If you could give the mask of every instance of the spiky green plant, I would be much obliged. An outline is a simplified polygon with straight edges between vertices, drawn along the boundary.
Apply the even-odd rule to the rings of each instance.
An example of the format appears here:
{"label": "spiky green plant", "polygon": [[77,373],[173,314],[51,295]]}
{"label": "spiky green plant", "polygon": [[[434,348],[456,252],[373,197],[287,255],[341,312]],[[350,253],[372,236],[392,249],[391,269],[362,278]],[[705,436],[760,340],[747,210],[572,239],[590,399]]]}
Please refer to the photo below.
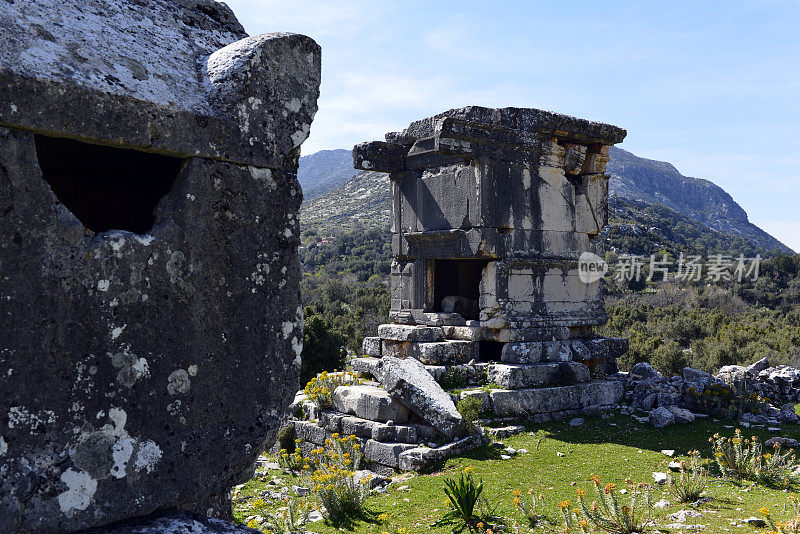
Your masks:
{"label": "spiky green plant", "polygon": [[681,460],[678,474],[669,473],[667,483],[669,491],[681,502],[693,502],[699,499],[707,487],[708,477],[707,471],[703,464],[701,457],[698,451],[689,451],[689,462]]}
{"label": "spiky green plant", "polygon": [[630,479],[626,480],[628,488],[628,505],[621,505],[617,493],[615,484],[609,483],[602,486],[598,477],[593,477],[593,483],[597,497],[590,505],[586,503],[585,497],[586,492],[582,490],[577,491],[583,513],[589,521],[601,530],[614,534],[642,534],[646,532],[651,524],[652,502],[650,485],[645,483],[634,484]]}
{"label": "spiky green plant", "polygon": [[446,478],[444,490],[451,509],[431,526],[452,526],[453,532],[461,532],[466,529],[472,531],[479,530],[478,525],[483,523],[476,511],[483,489],[483,484],[482,480],[476,483],[472,475],[471,468],[466,468],[458,478]]}

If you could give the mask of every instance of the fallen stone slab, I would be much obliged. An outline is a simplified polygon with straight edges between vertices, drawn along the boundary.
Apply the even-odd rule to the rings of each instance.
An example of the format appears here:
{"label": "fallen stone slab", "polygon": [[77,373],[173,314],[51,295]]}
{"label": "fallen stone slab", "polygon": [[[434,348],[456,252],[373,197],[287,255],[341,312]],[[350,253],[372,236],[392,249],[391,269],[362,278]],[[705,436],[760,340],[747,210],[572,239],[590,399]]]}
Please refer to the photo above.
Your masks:
{"label": "fallen stone slab", "polygon": [[351,414],[363,419],[379,422],[392,421],[399,424],[408,422],[409,412],[408,408],[399,402],[396,398],[383,388],[366,385],[349,385],[337,387],[333,394],[333,407],[342,413]]}
{"label": "fallen stone slab", "polygon": [[494,383],[505,389],[519,389],[536,387],[546,385],[564,385],[579,382],[587,382],[590,378],[589,368],[578,362],[559,362],[557,363],[522,364],[489,364],[488,379],[490,383]]}
{"label": "fallen stone slab", "polygon": [[508,425],[510,426],[498,427],[485,427],[485,432],[492,437],[496,439],[504,439],[511,436],[523,433],[526,431],[526,427],[519,425]]}
{"label": "fallen stone slab", "polygon": [[464,432],[463,420],[451,398],[434,379],[421,362],[412,358],[400,359],[389,356],[384,356],[380,360],[375,371],[375,376],[386,391],[448,438],[454,438]]}

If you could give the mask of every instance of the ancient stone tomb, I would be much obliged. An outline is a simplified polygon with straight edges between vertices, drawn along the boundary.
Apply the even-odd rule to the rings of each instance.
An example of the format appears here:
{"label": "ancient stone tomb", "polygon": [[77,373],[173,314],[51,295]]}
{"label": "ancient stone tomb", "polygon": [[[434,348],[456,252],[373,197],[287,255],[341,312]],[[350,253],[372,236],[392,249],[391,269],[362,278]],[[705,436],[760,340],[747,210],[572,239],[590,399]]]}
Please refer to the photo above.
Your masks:
{"label": "ancient stone tomb", "polygon": [[229,9],[216,1],[30,0],[0,4],[0,424],[0,532],[70,532],[164,509],[187,510],[218,517],[230,514],[229,487],[249,478],[257,455],[272,438],[298,384],[302,321],[298,290],[298,211],[302,197],[296,175],[299,152],[317,108],[321,49],[309,38],[289,33],[248,37]]}
{"label": "ancient stone tomb", "polygon": [[598,238],[607,221],[608,178],[604,174],[609,145],[623,141],[624,129],[533,109],[467,107],[412,123],[405,131],[386,135],[387,141],[361,144],[353,149],[355,168],[391,173],[392,220],[391,324],[380,325],[377,336],[364,339],[363,356],[349,362],[366,383],[337,387],[329,410],[316,406],[300,392],[294,404],[302,415],[293,425],[305,454],[336,433],[356,435],[371,469],[381,472],[422,468],[430,462],[474,448],[483,441],[458,412],[456,402],[472,396],[484,419],[499,422],[519,419],[539,422],[612,408],[622,398],[622,383],[603,377],[617,371],[616,358],[627,349],[627,340],[596,337],[592,329],[606,320],[597,280],[579,276],[580,255],[599,252]]}
{"label": "ancient stone tomb", "polygon": [[[450,387],[491,384],[490,392],[480,392],[485,411],[501,417],[523,415],[538,421],[614,404],[622,394],[618,383],[601,379],[605,374],[616,372],[616,357],[627,349],[626,340],[596,337],[592,329],[606,320],[597,280],[581,280],[578,261],[582,253],[598,253],[599,234],[607,222],[608,177],[604,175],[609,146],[625,139],[624,129],[534,109],[465,107],[415,122],[402,132],[387,134],[386,141],[364,143],[353,148],[356,168],[390,173],[392,212],[391,318],[394,323],[380,326],[377,337],[365,339],[363,352],[370,357],[412,357],[423,363],[439,382]],[[367,358],[354,364],[364,369],[375,363]]]}

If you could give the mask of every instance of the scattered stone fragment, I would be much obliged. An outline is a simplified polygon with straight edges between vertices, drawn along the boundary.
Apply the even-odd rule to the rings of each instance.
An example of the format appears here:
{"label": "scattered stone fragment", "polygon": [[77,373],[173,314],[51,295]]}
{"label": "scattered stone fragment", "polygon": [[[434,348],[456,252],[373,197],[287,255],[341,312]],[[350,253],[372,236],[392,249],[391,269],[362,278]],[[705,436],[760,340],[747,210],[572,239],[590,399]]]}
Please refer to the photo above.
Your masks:
{"label": "scattered stone fragment", "polygon": [[569,425],[574,427],[576,426],[580,426],[584,424],[584,419],[582,418],[574,418],[569,421]]}
{"label": "scattered stone fragment", "polygon": [[792,448],[796,448],[800,447],[800,443],[796,439],[783,437],[772,437],[764,442],[764,448],[773,448],[777,442],[785,449]]}
{"label": "scattered stone fragment", "polygon": [[653,472],[652,475],[654,482],[655,483],[661,485],[661,484],[665,484],[667,481],[667,474],[663,472]]}
{"label": "scattered stone fragment", "polygon": [[675,450],[670,449],[660,450],[661,454],[662,454],[669,457],[674,457],[675,453]]}
{"label": "scattered stone fragment", "polygon": [[762,518],[756,517],[755,516],[744,519],[743,522],[751,526],[759,528],[765,527],[767,525],[766,521]]}
{"label": "scattered stone fragment", "polygon": [[700,517],[701,513],[695,510],[681,510],[677,512],[669,515],[671,519],[680,523],[684,523],[688,518],[696,517]]}
{"label": "scattered stone fragment", "polygon": [[291,486],[291,490],[294,495],[301,496],[301,497],[306,496],[310,494],[310,490],[308,487],[296,485],[292,485],[294,486]]}
{"label": "scattered stone fragment", "polygon": [[658,501],[653,505],[653,507],[659,509],[663,509],[670,505],[670,501],[664,500],[666,499],[662,499]]}
{"label": "scattered stone fragment", "polygon": [[318,510],[314,510],[309,513],[308,517],[308,521],[314,523],[318,522],[323,520],[324,518],[323,514]]}
{"label": "scattered stone fragment", "polygon": [[669,426],[675,423],[675,416],[672,411],[664,407],[660,407],[650,412],[648,419],[649,423],[656,428],[661,428]]}

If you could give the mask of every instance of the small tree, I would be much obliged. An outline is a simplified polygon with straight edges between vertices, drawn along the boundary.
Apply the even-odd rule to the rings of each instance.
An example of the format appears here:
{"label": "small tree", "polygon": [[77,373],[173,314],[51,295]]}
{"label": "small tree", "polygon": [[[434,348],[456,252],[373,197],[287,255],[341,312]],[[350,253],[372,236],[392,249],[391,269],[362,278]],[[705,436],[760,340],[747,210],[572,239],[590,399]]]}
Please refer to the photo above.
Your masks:
{"label": "small tree", "polygon": [[335,331],[333,326],[324,316],[316,314],[312,307],[305,307],[304,312],[304,343],[301,355],[301,384],[305,384],[313,377],[323,371],[333,371],[337,369],[343,369],[345,365],[346,353],[345,347],[346,341],[342,335]]}

